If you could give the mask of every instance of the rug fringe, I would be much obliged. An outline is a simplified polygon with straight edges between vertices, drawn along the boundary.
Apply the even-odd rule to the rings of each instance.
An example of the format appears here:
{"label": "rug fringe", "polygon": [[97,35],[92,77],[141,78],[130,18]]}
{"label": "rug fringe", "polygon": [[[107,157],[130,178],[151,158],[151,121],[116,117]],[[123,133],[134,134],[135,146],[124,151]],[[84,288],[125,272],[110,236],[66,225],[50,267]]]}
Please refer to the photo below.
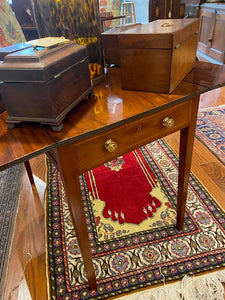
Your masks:
{"label": "rug fringe", "polygon": [[185,275],[181,281],[171,284],[164,284],[164,286],[153,288],[147,291],[137,293],[118,298],[118,299],[125,300],[127,299],[132,300],[224,300],[224,287],[222,283],[225,283],[225,270],[212,273],[208,273],[200,276],[191,276]]}

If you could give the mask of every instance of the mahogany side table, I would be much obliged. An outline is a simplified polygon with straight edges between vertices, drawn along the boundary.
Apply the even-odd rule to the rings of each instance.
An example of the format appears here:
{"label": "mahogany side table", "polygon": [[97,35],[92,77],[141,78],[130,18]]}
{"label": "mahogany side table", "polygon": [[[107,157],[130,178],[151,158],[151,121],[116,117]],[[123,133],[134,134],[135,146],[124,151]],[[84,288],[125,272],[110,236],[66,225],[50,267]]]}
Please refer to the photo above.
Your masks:
{"label": "mahogany side table", "polygon": [[61,173],[68,203],[71,213],[86,271],[90,288],[95,289],[97,285],[92,259],[79,183],[79,175],[106,162],[146,144],[179,130],[180,136],[179,168],[177,206],[177,229],[182,231],[193,147],[199,99],[200,95],[205,92],[225,85],[225,66],[202,62],[196,62],[194,68],[171,94],[160,94],[122,90],[120,83],[120,70],[116,68],[109,69],[109,81],[95,87],[95,97],[80,102],[65,118],[63,131],[55,132],[43,125],[20,124],[15,129],[8,129],[6,123],[7,112],[0,114],[0,171],[21,162],[26,161],[45,152],[51,158]]}

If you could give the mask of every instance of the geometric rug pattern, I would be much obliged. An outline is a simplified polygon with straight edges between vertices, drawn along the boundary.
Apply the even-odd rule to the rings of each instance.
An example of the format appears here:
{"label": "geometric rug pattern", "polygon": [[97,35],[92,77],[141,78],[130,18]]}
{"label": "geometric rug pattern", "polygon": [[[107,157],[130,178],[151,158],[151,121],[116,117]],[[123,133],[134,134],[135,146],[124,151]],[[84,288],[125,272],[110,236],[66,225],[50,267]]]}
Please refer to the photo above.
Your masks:
{"label": "geometric rug pattern", "polygon": [[[97,168],[80,176],[80,184],[85,212],[89,239],[97,280],[97,291],[90,291],[77,240],[66,201],[60,176],[52,164],[48,162],[47,219],[49,274],[51,299],[104,299],[161,283],[174,281],[189,274],[201,274],[207,271],[223,268],[225,264],[225,214],[195,176],[191,174],[189,183],[187,203],[183,230],[179,232],[175,227],[176,217],[177,176],[178,158],[165,142],[161,139],[123,156],[111,162]],[[127,210],[133,210],[133,205],[142,206],[145,218],[137,221],[133,228],[131,223],[126,222],[129,218],[129,213],[120,212],[111,206],[113,196],[111,192],[107,194],[110,182],[111,189],[120,193],[122,189],[125,202],[131,197],[131,206],[127,205]],[[136,167],[138,177],[143,175],[139,169],[145,174],[142,179],[141,190],[149,191],[147,196],[142,195],[133,202],[130,186],[126,184],[129,180],[123,181],[119,189],[116,178],[120,173],[135,174]],[[106,184],[102,183],[101,173],[105,167],[108,173]],[[149,197],[147,205],[145,197]]]}
{"label": "geometric rug pattern", "polygon": [[196,127],[196,137],[207,147],[212,151],[214,155],[216,155],[218,159],[220,159],[223,164],[225,164],[225,105],[221,105],[223,106],[213,107],[209,108],[200,110],[198,114],[197,122]]}

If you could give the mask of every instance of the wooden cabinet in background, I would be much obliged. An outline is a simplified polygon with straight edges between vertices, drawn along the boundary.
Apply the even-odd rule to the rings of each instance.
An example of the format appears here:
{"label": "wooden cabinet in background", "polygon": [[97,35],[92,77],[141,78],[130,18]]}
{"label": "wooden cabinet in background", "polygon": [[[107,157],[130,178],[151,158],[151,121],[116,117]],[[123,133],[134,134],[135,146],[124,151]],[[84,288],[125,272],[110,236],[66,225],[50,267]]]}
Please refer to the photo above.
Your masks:
{"label": "wooden cabinet in background", "polygon": [[205,55],[210,59],[212,59],[219,63],[225,63],[225,8],[225,4],[218,3],[216,4],[208,3],[210,4],[205,4],[201,5],[200,17],[201,21],[200,28],[200,33],[198,47],[199,54]]}
{"label": "wooden cabinet in background", "polygon": [[17,19],[21,27],[25,37],[27,41],[39,38],[35,20],[32,4],[31,0],[12,0],[12,2],[11,7],[14,12]]}
{"label": "wooden cabinet in background", "polygon": [[174,19],[183,18],[184,14],[184,4],[181,4],[181,0],[149,0],[149,22],[159,19],[167,19],[171,18]]}

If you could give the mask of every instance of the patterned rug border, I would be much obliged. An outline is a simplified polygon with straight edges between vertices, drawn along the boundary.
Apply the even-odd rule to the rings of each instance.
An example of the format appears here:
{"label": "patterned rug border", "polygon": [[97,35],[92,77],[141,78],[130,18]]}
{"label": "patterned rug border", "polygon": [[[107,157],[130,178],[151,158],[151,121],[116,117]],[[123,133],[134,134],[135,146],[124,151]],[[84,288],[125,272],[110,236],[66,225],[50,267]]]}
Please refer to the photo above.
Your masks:
{"label": "patterned rug border", "polygon": [[191,299],[199,300],[198,296],[201,295],[201,299],[207,299],[224,300],[225,269],[221,270],[208,273],[210,272],[205,272],[201,274],[197,274],[192,276],[185,275],[182,280],[178,280],[172,283],[163,282],[163,284],[154,287],[150,287],[136,292],[134,291],[124,295],[112,299],[125,300],[161,300],[163,299],[168,300],[172,300]]}
{"label": "patterned rug border", "polygon": [[[90,296],[86,299],[105,299],[108,297],[118,297],[122,296],[126,293],[133,292],[137,289],[145,289],[151,287],[149,286],[155,287],[156,284],[160,284],[159,285],[163,284],[163,277],[160,277],[162,278],[156,280],[156,279],[150,282],[146,282],[143,284],[138,284],[122,290],[118,290],[114,292],[105,293],[101,295],[101,294],[90,297]],[[224,262],[219,265],[215,265],[204,267],[198,270],[192,270],[188,271],[186,270],[185,274],[189,275],[193,275],[194,274],[199,275],[204,274],[213,270],[217,270],[222,269],[225,267],[225,262]],[[224,218],[225,214],[223,210],[218,204],[215,199],[211,196],[207,189],[203,186],[197,177],[192,173],[191,174],[191,178],[195,180],[201,189],[203,188],[205,192],[206,193],[204,194],[209,196],[211,201],[217,206],[218,211],[220,211]],[[184,274],[178,274],[172,278],[168,277],[166,278],[166,282],[168,283],[179,280],[184,277]],[[171,147],[164,141],[163,141],[168,149],[168,153],[170,151],[172,152],[172,156],[177,158],[177,156]],[[53,291],[52,300],[53,299],[62,299],[60,298],[62,297],[56,298],[55,289],[51,290],[51,295]],[[170,157],[170,160],[171,158],[174,164],[176,162]],[[55,285],[51,283],[48,285],[52,286]],[[52,262],[49,262],[50,267],[51,266]],[[52,278],[54,282],[56,280]],[[85,285],[84,288],[86,290]],[[222,224],[221,225],[223,228]]]}
{"label": "patterned rug border", "polygon": [[[204,139],[204,134],[203,137],[202,137],[197,134],[197,125],[196,127],[196,131],[195,136],[212,154],[216,156],[219,161],[223,164],[225,164],[225,161],[220,157],[218,153],[215,152],[217,151],[213,149],[214,147],[214,145],[211,145],[207,143]],[[225,109],[225,103],[224,105],[216,106],[212,107],[202,108],[198,110],[198,114],[201,113],[207,112],[220,110],[221,109]]]}
{"label": "patterned rug border", "polygon": [[[12,240],[15,228],[16,218],[18,212],[19,202],[19,192],[21,187],[22,181],[23,172],[25,171],[23,164],[20,164],[5,170],[0,173],[0,175],[6,177],[4,181],[5,186],[4,187],[5,191],[9,187],[10,187],[8,192],[1,192],[1,197],[5,197],[3,201],[6,199],[7,207],[6,209],[11,211],[5,217],[7,218],[7,222],[4,222],[0,223],[0,244],[2,249],[0,254],[2,255],[0,262],[0,300],[3,295],[6,277],[6,276],[2,275],[7,273],[9,257],[11,252]],[[3,202],[0,201],[1,205]],[[2,180],[0,176],[0,181]]]}

